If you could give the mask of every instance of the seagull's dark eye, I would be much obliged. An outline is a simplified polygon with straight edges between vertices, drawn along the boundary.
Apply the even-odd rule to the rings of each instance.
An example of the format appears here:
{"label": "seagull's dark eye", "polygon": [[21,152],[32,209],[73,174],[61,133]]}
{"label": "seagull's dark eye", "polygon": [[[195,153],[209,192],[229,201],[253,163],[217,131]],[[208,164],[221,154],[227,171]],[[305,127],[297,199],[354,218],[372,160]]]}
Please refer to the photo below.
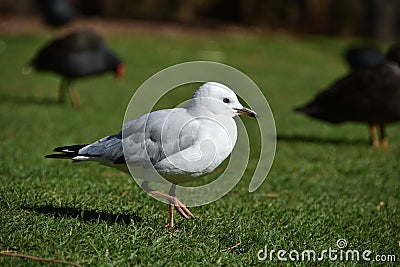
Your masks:
{"label": "seagull's dark eye", "polygon": [[224,98],[223,101],[225,103],[230,103],[230,100],[228,98]]}

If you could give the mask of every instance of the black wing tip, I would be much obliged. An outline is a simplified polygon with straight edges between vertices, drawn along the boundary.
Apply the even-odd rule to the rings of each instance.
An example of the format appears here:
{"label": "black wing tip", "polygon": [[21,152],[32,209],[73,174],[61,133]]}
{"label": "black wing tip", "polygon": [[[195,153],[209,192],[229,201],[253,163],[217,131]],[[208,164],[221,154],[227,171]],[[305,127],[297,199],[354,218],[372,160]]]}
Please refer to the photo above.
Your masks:
{"label": "black wing tip", "polygon": [[51,154],[45,155],[45,158],[62,159],[70,159],[74,160],[74,157],[79,156],[96,157],[100,157],[100,155],[84,154],[79,154],[79,150],[84,147],[88,145],[86,144],[84,145],[77,145],[65,146],[57,147],[52,150],[55,152],[61,152],[58,154]]}
{"label": "black wing tip", "polygon": [[53,154],[45,155],[45,158],[62,159],[71,159],[74,157],[79,155],[79,150],[88,145],[84,144],[86,145],[77,145],[63,146],[57,147],[52,150],[55,152],[59,152],[62,154]]}
{"label": "black wing tip", "polygon": [[55,152],[59,152],[71,154],[77,154],[80,149],[88,145],[86,144],[82,145],[75,145],[63,146],[57,147],[52,150]]}
{"label": "black wing tip", "polygon": [[74,156],[66,154],[48,154],[50,155],[45,155],[45,158],[61,159],[72,159],[73,156],[74,158]]}

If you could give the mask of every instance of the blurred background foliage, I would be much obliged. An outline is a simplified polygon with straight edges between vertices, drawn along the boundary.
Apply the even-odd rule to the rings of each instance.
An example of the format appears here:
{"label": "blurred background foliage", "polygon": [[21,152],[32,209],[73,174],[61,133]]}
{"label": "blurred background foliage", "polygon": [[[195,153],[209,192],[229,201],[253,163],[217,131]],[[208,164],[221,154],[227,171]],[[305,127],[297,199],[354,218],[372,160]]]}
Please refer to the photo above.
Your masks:
{"label": "blurred background foliage", "polygon": [[[266,0],[136,0],[70,0],[79,16],[90,16],[127,19],[136,19],[158,21],[167,21],[209,27],[228,24],[236,24],[242,26],[256,26],[268,29],[287,31],[295,33],[306,33],[342,36],[356,36],[383,40],[396,39],[400,34],[400,1],[395,0]],[[37,0],[0,0],[0,15],[4,16],[11,15],[38,15]]]}

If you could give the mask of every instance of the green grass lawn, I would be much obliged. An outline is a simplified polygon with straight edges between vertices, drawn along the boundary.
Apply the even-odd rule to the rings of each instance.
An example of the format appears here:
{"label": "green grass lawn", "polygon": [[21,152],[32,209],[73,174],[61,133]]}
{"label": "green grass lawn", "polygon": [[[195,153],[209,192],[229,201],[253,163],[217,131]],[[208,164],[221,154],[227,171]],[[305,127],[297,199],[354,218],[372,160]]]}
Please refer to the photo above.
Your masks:
{"label": "green grass lawn", "polygon": [[[389,126],[388,131],[391,148],[387,150],[374,150],[368,145],[367,125],[348,124],[335,126],[312,120],[292,112],[293,107],[304,103],[312,98],[314,94],[347,71],[341,59],[341,52],[351,41],[309,37],[291,37],[278,35],[208,34],[191,35],[143,34],[135,33],[107,36],[110,46],[127,62],[128,72],[124,80],[116,81],[110,75],[79,81],[76,85],[81,95],[83,110],[74,111],[69,104],[61,105],[56,104],[58,78],[50,74],[34,73],[22,76],[21,69],[37,48],[49,38],[51,34],[41,33],[21,36],[0,35],[0,182],[0,251],[9,250],[38,257],[70,261],[84,265],[116,266],[135,265],[207,266],[270,265],[269,261],[262,262],[257,259],[257,252],[266,245],[272,250],[315,250],[336,249],[336,241],[342,237],[348,241],[347,249],[363,251],[371,250],[374,254],[394,254],[400,262],[400,125]],[[248,188],[257,155],[253,153],[247,172],[238,185],[221,200],[208,205],[190,209],[198,218],[190,221],[177,217],[175,231],[164,228],[167,220],[167,206],[150,197],[139,188],[128,175],[96,164],[72,164],[67,161],[48,160],[43,157],[56,146],[90,142],[119,130],[127,104],[138,86],[157,71],[176,63],[194,60],[214,60],[216,54],[220,62],[228,64],[244,72],[257,83],[268,100],[275,117],[278,139],[275,161],[265,183],[255,193],[249,193]],[[0,266],[32,265],[33,261],[19,258],[0,257]],[[297,263],[301,265],[329,265],[329,261]],[[250,132],[254,132],[256,124],[245,119]],[[356,262],[336,262],[344,266],[354,266]],[[176,99],[171,97],[166,104],[176,105]],[[275,258],[274,263],[278,266],[285,264]],[[237,249],[227,249],[239,243]]]}

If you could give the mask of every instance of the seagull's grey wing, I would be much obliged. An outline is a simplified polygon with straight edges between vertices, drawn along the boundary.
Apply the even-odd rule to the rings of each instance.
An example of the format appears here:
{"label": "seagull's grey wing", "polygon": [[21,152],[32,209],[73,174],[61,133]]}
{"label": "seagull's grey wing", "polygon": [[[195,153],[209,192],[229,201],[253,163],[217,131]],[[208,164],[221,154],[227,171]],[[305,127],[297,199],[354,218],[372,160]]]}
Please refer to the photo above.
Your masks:
{"label": "seagull's grey wing", "polygon": [[[124,125],[125,129],[124,130],[125,144],[127,144],[129,154],[134,165],[140,166],[144,165],[145,154],[146,150],[152,163],[156,162],[165,157],[159,153],[160,150],[158,144],[152,140],[157,139],[156,137],[150,136],[152,133],[151,129],[155,127],[155,117],[147,114],[140,118],[129,122]],[[122,164],[126,164],[123,152],[123,131],[119,132],[119,133],[105,137],[93,143],[86,146],[79,150],[79,157],[75,160],[92,160],[100,162],[107,165]],[[146,134],[144,128],[149,127],[150,132]],[[157,115],[162,115],[162,112],[157,112]]]}
{"label": "seagull's grey wing", "polygon": [[172,109],[170,110],[160,110],[147,114],[136,120],[128,122],[124,126],[124,130],[114,135],[105,137],[95,142],[80,149],[78,156],[73,159],[77,161],[84,161],[89,160],[96,161],[108,166],[113,167],[127,171],[126,164],[136,167],[149,167],[161,161],[170,155],[174,154],[191,146],[196,141],[198,124],[194,122],[189,123],[189,128],[187,122],[192,120],[192,116],[188,115],[185,109]]}
{"label": "seagull's grey wing", "polygon": [[125,124],[123,144],[124,144],[126,160],[130,166],[141,167],[148,167],[155,164],[169,156],[187,148],[193,144],[197,137],[197,130],[198,126],[195,122],[191,122],[193,118],[187,113],[186,109],[178,108],[175,109],[161,110],[150,113],[143,116],[137,120]]}
{"label": "seagull's grey wing", "polygon": [[98,161],[107,165],[125,164],[123,153],[122,142],[122,132],[117,133],[117,134],[105,137],[91,144],[86,146],[79,150],[79,155],[86,156],[90,157],[92,161],[93,160]]}

